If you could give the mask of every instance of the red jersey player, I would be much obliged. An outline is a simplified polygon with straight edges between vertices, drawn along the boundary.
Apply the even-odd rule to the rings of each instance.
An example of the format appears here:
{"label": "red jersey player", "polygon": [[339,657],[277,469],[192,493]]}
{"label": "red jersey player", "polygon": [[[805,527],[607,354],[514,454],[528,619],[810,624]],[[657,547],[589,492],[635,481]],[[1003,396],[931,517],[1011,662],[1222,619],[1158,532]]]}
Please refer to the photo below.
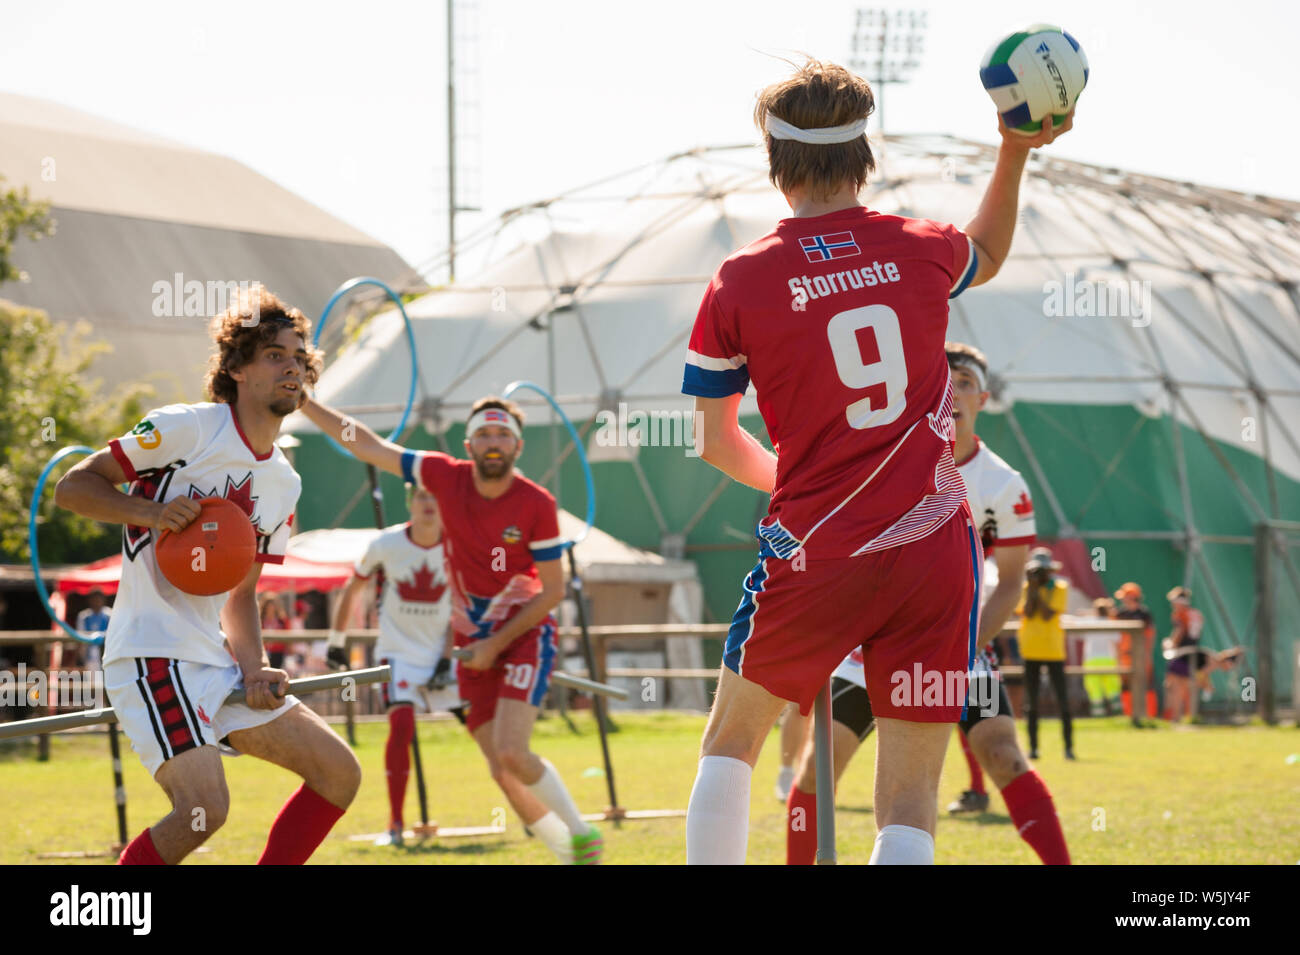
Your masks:
{"label": "red jersey player", "polygon": [[[599,832],[584,822],[554,766],[529,750],[531,732],[557,656],[556,624],[550,613],[563,597],[562,544],[555,499],[543,488],[516,472],[513,465],[523,449],[521,410],[512,402],[489,396],[476,402],[467,421],[465,447],[472,460],[459,460],[443,453],[408,451],[311,399],[302,408],[313,422],[346,445],[360,459],[399,476],[436,496],[443,521],[452,595],[451,621],[456,646],[469,648],[474,656],[458,666],[458,678],[468,729],[483,752],[494,778],[510,797],[511,775],[524,785],[535,800],[511,801],[531,830],[565,861],[591,865],[600,861],[602,846]],[[541,803],[541,818],[530,818],[530,807]]]}
{"label": "red jersey player", "polygon": [[[1021,177],[1029,150],[1058,136],[1049,123],[1033,138],[1006,132],[982,207],[966,229],[869,211],[857,198],[875,164],[864,130],[875,101],[867,84],[842,67],[810,60],[790,78],[761,92],[754,117],[766,133],[771,179],[784,195],[794,215],[722,263],[705,293],[690,340],[683,391],[696,397],[699,455],[743,483],[772,494],[768,515],[758,526],[759,561],[748,577],[726,641],[718,689],[686,818],[688,863],[743,863],[746,854],[750,777],[764,738],[787,699],[807,712],[839,661],[860,646],[879,728],[875,807],[878,830],[872,863],[933,863],[938,779],[951,725],[962,713],[976,633],[982,554],[953,457],[952,387],[944,347],[949,298],[992,277],[1010,250]],[[736,411],[751,380],[776,455],[739,427]],[[914,685],[908,694],[894,692],[900,676]]]}
{"label": "red jersey player", "polygon": [[[230,800],[221,760],[222,749],[256,756],[297,773],[305,782],[277,816],[260,861],[266,864],[301,864],[311,855],[353,799],[360,781],[360,766],[350,749],[318,716],[293,697],[277,698],[271,688],[288,680],[285,671],[271,668],[262,642],[255,593],[263,563],[283,561],[301,481],[275,442],[283,418],[292,412],[320,371],[320,354],[310,349],[310,322],[259,286],[212,322],[217,345],[206,384],[213,403],[168,406],[151,412],[132,432],[78,463],[59,481],[56,504],[94,519],[124,524],[122,586],[106,635],[103,666],[108,694],[132,746],[171,801],[173,811],[134,839],[121,855],[121,864],[176,864],[224,823]],[[179,532],[200,514],[196,499],[216,494],[238,502],[248,514],[258,534],[257,563],[231,593],[202,598],[178,591],[158,571],[152,543],[162,531]],[[242,683],[247,702],[227,705],[226,695]],[[129,494],[116,487],[130,481]]]}
{"label": "red jersey player", "polygon": [[[993,571],[985,576],[985,598],[980,617],[978,645],[981,651],[971,672],[966,714],[959,724],[973,786],[949,807],[949,812],[984,811],[989,805],[981,767],[987,767],[1005,802],[1018,832],[1046,864],[1069,864],[1068,849],[1050,791],[1025,758],[1018,745],[1013,715],[990,642],[1001,630],[1020,597],[1029,548],[1036,534],[1030,491],[1020,474],[980,442],[974,428],[978,413],[991,395],[987,388],[987,358],[971,345],[950,342],[945,346],[954,388],[955,455],[986,555],[992,555]],[[831,688],[834,778],[838,781],[857,749],[874,728],[871,700],[865,684],[860,650],[855,650],[833,673]],[[799,776],[788,798],[787,864],[814,864],[816,845],[816,781],[813,746],[804,747]]]}

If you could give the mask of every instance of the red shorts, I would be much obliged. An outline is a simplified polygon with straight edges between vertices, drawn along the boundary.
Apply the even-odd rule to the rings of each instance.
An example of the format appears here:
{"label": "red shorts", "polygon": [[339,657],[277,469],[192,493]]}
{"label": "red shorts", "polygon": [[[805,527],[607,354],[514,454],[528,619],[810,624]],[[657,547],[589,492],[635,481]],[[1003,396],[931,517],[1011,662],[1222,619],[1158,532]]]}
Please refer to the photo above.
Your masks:
{"label": "red shorts", "polygon": [[972,661],[977,635],[982,548],[965,504],[950,520],[925,538],[897,547],[852,558],[801,562],[779,559],[764,543],[758,564],[744,580],[745,593],[733,618],[724,649],[723,665],[781,698],[796,702],[805,715],[837,665],[858,646],[862,648],[868,693],[876,716],[919,722],[957,722],[966,700],[966,677]]}
{"label": "red shorts", "polygon": [[[515,699],[539,707],[550,686],[550,678],[558,651],[555,620],[549,616],[545,621],[514,640],[497,658],[493,667],[486,670],[474,670],[457,663],[457,676],[461,699],[466,705],[465,722],[470,734],[494,718],[497,699]],[[457,633],[454,646],[461,647],[474,642],[469,637]]]}

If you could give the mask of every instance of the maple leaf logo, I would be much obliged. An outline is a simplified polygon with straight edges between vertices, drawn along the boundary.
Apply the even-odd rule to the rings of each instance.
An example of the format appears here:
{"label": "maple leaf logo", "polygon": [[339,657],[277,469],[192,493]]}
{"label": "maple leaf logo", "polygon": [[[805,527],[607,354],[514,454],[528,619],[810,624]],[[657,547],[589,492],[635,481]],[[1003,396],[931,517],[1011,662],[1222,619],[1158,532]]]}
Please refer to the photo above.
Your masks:
{"label": "maple leaf logo", "polygon": [[252,474],[250,470],[237,484],[228,474],[225,478],[225,489],[219,493],[215,488],[206,492],[191,483],[188,495],[193,499],[199,500],[208,497],[222,497],[234,503],[246,514],[256,530],[261,533],[260,522],[254,515],[258,498],[252,494]]}
{"label": "maple leaf logo", "polygon": [[227,475],[226,479],[226,485],[223,496],[238,505],[252,521],[254,510],[254,498],[251,494],[251,488],[252,476],[250,471],[237,485]]}
{"label": "maple leaf logo", "polygon": [[198,716],[205,725],[210,725],[210,719],[201,705],[197,709]]}
{"label": "maple leaf logo", "polygon": [[441,583],[434,587],[434,575],[424,562],[414,573],[413,582],[396,581],[396,589],[400,598],[407,602],[435,603],[440,600],[446,588],[446,583]]}
{"label": "maple leaf logo", "polygon": [[1033,513],[1033,504],[1026,491],[1022,491],[1020,496],[1013,506],[1013,510],[1016,515],[1023,517]]}

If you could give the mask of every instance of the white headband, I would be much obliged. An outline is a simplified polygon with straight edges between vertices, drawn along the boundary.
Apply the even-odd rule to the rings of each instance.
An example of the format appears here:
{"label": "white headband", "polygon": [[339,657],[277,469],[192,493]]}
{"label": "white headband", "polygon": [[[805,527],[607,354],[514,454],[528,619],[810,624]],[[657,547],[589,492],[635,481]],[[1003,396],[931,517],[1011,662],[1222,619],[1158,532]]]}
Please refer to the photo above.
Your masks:
{"label": "white headband", "polygon": [[764,120],[765,129],[774,139],[791,140],[809,144],[825,145],[852,142],[863,135],[867,125],[867,118],[863,118],[845,125],[813,129],[800,129],[768,112]]}
{"label": "white headband", "polygon": [[959,367],[973,374],[977,379],[979,390],[983,392],[988,390],[985,373],[974,359],[967,356],[962,355],[949,358],[950,367],[954,369]]}
{"label": "white headband", "polygon": [[466,437],[472,438],[476,431],[484,427],[495,426],[504,427],[510,431],[517,440],[522,438],[520,429],[514,418],[510,413],[498,408],[486,408],[473,415],[468,422],[466,428]]}

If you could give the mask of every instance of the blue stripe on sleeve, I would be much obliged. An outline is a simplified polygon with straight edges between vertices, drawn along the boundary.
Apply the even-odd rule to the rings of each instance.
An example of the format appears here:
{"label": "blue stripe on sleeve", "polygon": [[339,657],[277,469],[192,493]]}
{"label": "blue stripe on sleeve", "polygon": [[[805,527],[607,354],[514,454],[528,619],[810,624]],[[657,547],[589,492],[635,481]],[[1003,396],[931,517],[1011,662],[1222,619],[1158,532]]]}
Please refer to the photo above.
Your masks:
{"label": "blue stripe on sleeve", "polygon": [[537,549],[530,549],[531,556],[535,562],[547,561],[558,559],[563,556],[566,547],[562,544],[557,546]]}
{"label": "blue stripe on sleeve", "polygon": [[949,296],[949,300],[959,295],[968,287],[975,276],[978,269],[978,255],[972,242],[970,248],[970,259],[959,283]]}
{"label": "blue stripe on sleeve", "polygon": [[734,394],[745,394],[749,384],[749,374],[746,365],[740,368],[717,371],[704,369],[688,363],[685,367],[682,390],[684,394],[700,397],[713,398],[727,397]]}
{"label": "blue stripe on sleeve", "polygon": [[420,484],[415,475],[414,470],[417,456],[415,452],[410,450],[406,450],[402,452],[401,460],[401,464],[404,481],[414,484],[419,488]]}

